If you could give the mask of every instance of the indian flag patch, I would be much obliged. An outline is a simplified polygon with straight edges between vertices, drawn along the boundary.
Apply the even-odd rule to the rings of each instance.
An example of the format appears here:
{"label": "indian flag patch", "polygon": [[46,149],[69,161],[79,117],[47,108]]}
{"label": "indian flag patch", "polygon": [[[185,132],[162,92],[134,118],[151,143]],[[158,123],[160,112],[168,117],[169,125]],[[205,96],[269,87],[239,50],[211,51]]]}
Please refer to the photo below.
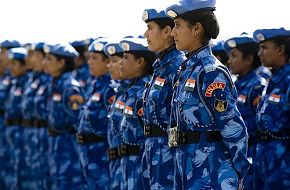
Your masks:
{"label": "indian flag patch", "polygon": [[125,109],[125,103],[119,100],[117,100],[115,104],[115,107],[117,110],[123,112],[121,111]]}
{"label": "indian flag patch", "polygon": [[269,101],[273,103],[279,103],[281,98],[281,96],[280,95],[272,94],[271,94],[269,98]]}
{"label": "indian flag patch", "polygon": [[238,102],[245,103],[246,101],[246,96],[241,94],[240,94],[237,99]]}
{"label": "indian flag patch", "polygon": [[92,101],[96,101],[96,102],[100,100],[101,95],[98,93],[94,93],[91,99]]}
{"label": "indian flag patch", "polygon": [[132,117],[133,115],[133,108],[129,106],[126,106],[125,111],[124,109],[124,114],[129,117]]}
{"label": "indian flag patch", "polygon": [[61,94],[56,93],[54,94],[53,95],[53,101],[57,101],[57,102],[61,100]]}
{"label": "indian flag patch", "polygon": [[166,80],[159,77],[158,76],[155,80],[154,85],[154,87],[160,90],[161,90],[164,85],[165,81]]}
{"label": "indian flag patch", "polygon": [[185,91],[193,91],[195,87],[196,80],[192,79],[188,79],[186,82],[185,87]]}
{"label": "indian flag patch", "polygon": [[21,96],[22,95],[22,91],[21,88],[16,88],[14,92],[14,95],[17,96]]}

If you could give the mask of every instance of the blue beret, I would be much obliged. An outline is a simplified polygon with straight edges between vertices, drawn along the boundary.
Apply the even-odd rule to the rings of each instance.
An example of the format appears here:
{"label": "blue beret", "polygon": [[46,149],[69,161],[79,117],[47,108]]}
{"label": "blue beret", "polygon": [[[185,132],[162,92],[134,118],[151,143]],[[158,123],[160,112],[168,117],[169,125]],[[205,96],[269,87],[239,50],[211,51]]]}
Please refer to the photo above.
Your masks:
{"label": "blue beret", "polygon": [[73,47],[85,47],[86,43],[85,44],[85,40],[77,40],[70,43]]}
{"label": "blue beret", "polygon": [[212,51],[225,51],[224,48],[224,41],[222,40],[223,41],[218,41],[217,43],[212,45]]}
{"label": "blue beret", "polygon": [[165,13],[165,11],[161,10],[163,11],[158,12],[154,9],[145,9],[143,12],[142,18],[144,22],[149,23],[147,22],[153,21],[157,19],[165,18],[169,18]]}
{"label": "blue beret", "polygon": [[88,51],[91,52],[104,52],[104,47],[108,42],[106,38],[101,38],[103,37],[99,38],[92,42],[88,48]]}
{"label": "blue beret", "polygon": [[216,0],[182,0],[177,4],[172,5],[166,9],[166,14],[173,19],[181,16],[186,13],[191,12],[193,12],[201,10],[209,10],[214,11],[215,9]]}
{"label": "blue beret", "polygon": [[148,45],[146,40],[143,38],[126,38],[128,39],[124,39],[120,41],[119,45],[123,50],[124,52],[139,51],[149,51],[148,49]]}
{"label": "blue beret", "polygon": [[36,51],[44,51],[45,43],[43,42],[39,42],[37,43],[31,44],[31,50]]}
{"label": "blue beret", "polygon": [[225,41],[224,45],[224,49],[228,52],[232,50],[231,49],[235,48],[240,45],[242,44],[253,43],[257,43],[251,36],[245,33],[241,34],[240,36],[231,38]]}
{"label": "blue beret", "polygon": [[26,48],[20,47],[16,47],[18,48],[13,48],[9,49],[8,54],[8,58],[12,60],[13,59],[24,59],[26,58],[28,54],[28,50]]}
{"label": "blue beret", "polygon": [[68,43],[64,44],[58,44],[50,46],[46,45],[44,48],[44,52],[47,53],[58,56],[69,57],[75,57],[79,56],[79,53]]}
{"label": "blue beret", "polygon": [[19,42],[15,40],[10,40],[12,41],[6,40],[0,43],[0,47],[3,48],[10,49],[11,48],[20,47],[21,46]]}
{"label": "blue beret", "polygon": [[107,43],[104,48],[104,50],[105,54],[109,57],[114,55],[117,54],[121,54],[123,53],[123,49],[120,47],[118,42],[109,42],[111,43]]}
{"label": "blue beret", "polygon": [[255,40],[260,43],[261,42],[275,38],[280,37],[290,37],[290,31],[287,30],[283,28],[278,28],[280,29],[259,29],[254,32],[253,35],[254,40]]}

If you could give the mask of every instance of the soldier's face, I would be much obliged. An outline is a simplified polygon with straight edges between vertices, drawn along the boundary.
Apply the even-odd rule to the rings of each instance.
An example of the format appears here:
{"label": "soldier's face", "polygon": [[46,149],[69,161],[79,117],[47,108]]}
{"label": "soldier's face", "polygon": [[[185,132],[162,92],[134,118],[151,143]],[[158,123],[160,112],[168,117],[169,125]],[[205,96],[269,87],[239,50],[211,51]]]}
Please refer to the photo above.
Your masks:
{"label": "soldier's face", "polygon": [[61,75],[62,71],[65,66],[65,62],[64,59],[58,60],[54,55],[48,54],[47,57],[47,70],[49,74],[53,77],[57,77]]}
{"label": "soldier's face", "polygon": [[249,63],[248,60],[243,58],[243,53],[236,48],[234,48],[230,51],[229,55],[229,59],[228,62],[230,69],[233,74],[237,74],[241,76],[243,76],[247,74],[250,69],[252,65],[252,63]]}
{"label": "soldier's face", "polygon": [[89,56],[88,63],[90,70],[91,74],[98,77],[98,76],[102,76],[104,74],[108,72],[108,66],[107,68],[108,60],[102,54],[98,53],[91,52]]}
{"label": "soldier's face", "polygon": [[148,47],[150,50],[156,52],[164,50],[167,47],[164,47],[166,42],[166,36],[165,29],[161,29],[158,24],[153,21],[147,23],[147,29],[144,34],[144,37],[147,39]]}
{"label": "soldier's face", "polygon": [[277,58],[278,60],[280,55],[281,57],[281,47],[277,46],[273,41],[269,40],[268,41],[262,42],[260,45],[259,51],[258,54],[263,65],[263,66],[268,67],[276,68],[277,66]]}
{"label": "soldier's face", "polygon": [[10,64],[10,68],[12,76],[17,78],[18,77],[19,77],[25,73],[26,71],[26,66],[21,64],[18,60],[12,60]]}
{"label": "soldier's face", "polygon": [[112,79],[117,80],[123,80],[121,76],[120,77],[120,72],[121,62],[122,58],[118,56],[112,56],[110,59],[110,61],[108,65],[109,71],[111,75]]}
{"label": "soldier's face", "polygon": [[124,52],[123,59],[121,61],[121,67],[120,76],[124,78],[125,79],[129,79],[134,77],[135,76],[137,71],[138,71],[138,66],[137,68],[138,63],[138,59],[136,59],[134,55],[130,53]]}

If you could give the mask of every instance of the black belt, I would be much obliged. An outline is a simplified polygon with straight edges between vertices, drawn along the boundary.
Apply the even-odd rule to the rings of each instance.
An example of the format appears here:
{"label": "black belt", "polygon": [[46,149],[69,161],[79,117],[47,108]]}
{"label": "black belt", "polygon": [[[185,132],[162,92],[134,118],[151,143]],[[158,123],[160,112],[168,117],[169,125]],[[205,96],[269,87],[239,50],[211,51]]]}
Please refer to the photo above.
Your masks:
{"label": "black belt", "polygon": [[100,142],[104,142],[106,139],[106,137],[98,135],[90,134],[83,134],[77,133],[76,136],[77,142],[80,144],[95,143]]}
{"label": "black belt", "polygon": [[4,110],[0,109],[0,116],[4,116]]}
{"label": "black belt", "polygon": [[[144,127],[144,135],[147,137],[165,136],[167,137],[168,134],[166,133],[168,132],[162,129],[158,126],[156,125],[146,124]],[[163,128],[162,125],[161,127]],[[165,125],[164,127],[166,127]]]}
{"label": "black belt", "polygon": [[48,135],[51,136],[55,137],[60,135],[67,134],[75,134],[76,132],[75,128],[72,128],[67,131],[63,132],[60,132],[55,129],[51,127],[49,127],[48,130]]}
{"label": "black belt", "polygon": [[118,149],[118,153],[120,156],[121,157],[132,155],[140,155],[141,149],[140,151],[140,146],[138,145],[133,145],[123,144],[119,146]]}
{"label": "black belt", "polygon": [[22,118],[12,118],[14,119],[9,118],[7,119],[5,119],[5,125],[9,127],[10,126],[18,125],[22,125]]}
{"label": "black belt", "polygon": [[257,141],[258,143],[261,142],[273,141],[275,140],[288,141],[289,143],[290,135],[290,131],[286,130],[278,132],[271,132],[258,130],[256,131]]}
{"label": "black belt", "polygon": [[109,158],[109,160],[114,160],[118,158],[119,158],[118,148],[110,148],[112,149],[107,149],[107,153]]}
{"label": "black belt", "polygon": [[23,119],[22,122],[22,126],[29,128],[34,127],[34,120],[32,119]]}
{"label": "black belt", "polygon": [[46,120],[38,119],[34,119],[34,127],[39,128],[47,127],[48,126],[48,122]]}

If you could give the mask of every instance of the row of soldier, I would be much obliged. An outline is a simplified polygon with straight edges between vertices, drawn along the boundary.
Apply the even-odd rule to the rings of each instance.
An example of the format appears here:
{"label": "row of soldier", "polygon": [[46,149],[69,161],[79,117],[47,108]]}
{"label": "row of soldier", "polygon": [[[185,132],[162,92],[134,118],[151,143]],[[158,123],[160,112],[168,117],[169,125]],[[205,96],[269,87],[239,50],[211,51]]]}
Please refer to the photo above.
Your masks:
{"label": "row of soldier", "polygon": [[[160,12],[153,9],[145,9],[142,19],[148,25],[143,37],[136,38],[129,36],[117,41],[106,38],[99,38],[93,41],[76,41],[70,44],[61,44],[51,45],[43,43],[29,44],[22,48],[17,41],[5,41],[1,43],[1,79],[0,94],[1,104],[0,161],[1,175],[0,181],[2,189],[207,189],[256,189],[290,189],[289,152],[290,74],[289,56],[290,32],[282,28],[256,30],[252,36],[245,34],[230,39],[211,48],[208,41],[218,36],[218,26],[214,13],[215,1],[185,0]],[[219,62],[217,58],[229,67],[230,71]],[[231,81],[234,74],[236,77],[235,82]]]}

